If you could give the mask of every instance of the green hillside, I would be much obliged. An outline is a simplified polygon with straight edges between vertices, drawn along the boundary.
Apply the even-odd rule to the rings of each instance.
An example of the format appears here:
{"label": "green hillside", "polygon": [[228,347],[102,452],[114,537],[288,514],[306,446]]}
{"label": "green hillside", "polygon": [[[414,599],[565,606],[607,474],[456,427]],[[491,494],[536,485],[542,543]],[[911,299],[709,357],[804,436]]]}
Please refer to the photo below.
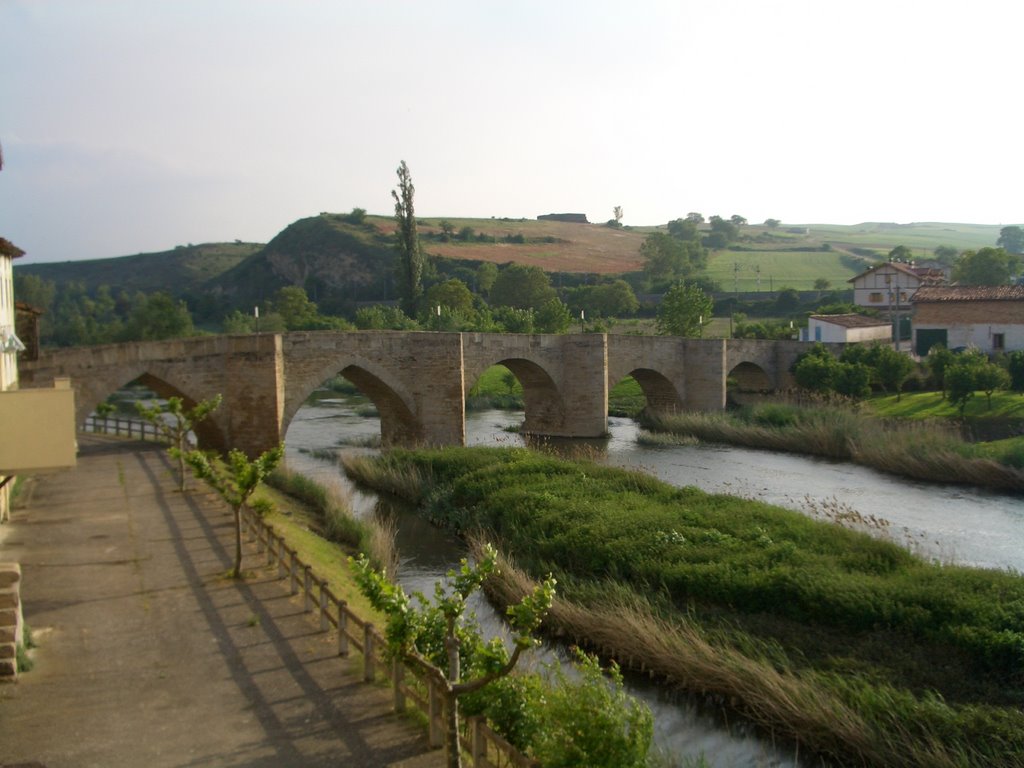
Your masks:
{"label": "green hillside", "polygon": [[269,298],[281,287],[295,285],[303,287],[324,312],[339,313],[348,310],[355,301],[392,298],[389,294],[394,256],[390,237],[371,222],[359,224],[352,223],[348,215],[323,214],[294,222],[277,235],[263,248],[232,268],[217,275],[206,284],[207,290],[225,296],[233,306],[246,305]]}
{"label": "green hillside", "polygon": [[791,252],[774,250],[761,250],[739,251],[722,250],[711,253],[705,275],[718,282],[724,291],[756,292],[768,292],[786,287],[807,290],[813,290],[817,279],[827,280],[831,288],[841,290],[849,288],[847,281],[864,270],[865,262],[834,250],[826,251]]}
{"label": "green hillside", "polygon": [[261,244],[235,242],[181,246],[169,251],[92,260],[16,265],[16,274],[32,274],[60,285],[73,282],[82,283],[90,293],[102,285],[131,292],[165,290],[180,294],[196,291],[221,274],[239,264],[262,248]]}
{"label": "green hillside", "polygon": [[810,239],[830,243],[834,246],[866,248],[874,250],[882,257],[899,244],[913,249],[915,257],[928,258],[938,246],[951,246],[959,250],[976,249],[987,246],[995,246],[1002,225],[983,225],[960,223],[934,223],[928,222],[904,224],[869,222],[850,226],[819,224],[808,225]]}

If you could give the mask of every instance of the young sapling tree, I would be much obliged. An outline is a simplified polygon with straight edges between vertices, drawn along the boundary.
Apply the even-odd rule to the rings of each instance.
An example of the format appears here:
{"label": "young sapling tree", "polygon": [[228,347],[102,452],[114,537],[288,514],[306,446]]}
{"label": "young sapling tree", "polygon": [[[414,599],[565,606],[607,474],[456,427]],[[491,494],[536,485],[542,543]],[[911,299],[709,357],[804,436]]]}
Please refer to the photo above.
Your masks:
{"label": "young sapling tree", "polygon": [[[165,405],[146,406],[143,402],[136,402],[136,409],[141,416],[154,425],[170,442],[169,452],[178,462],[179,490],[184,492],[186,479],[185,467],[189,433],[219,407],[222,399],[219,394],[200,402],[189,410],[185,408],[182,397],[169,397]],[[173,418],[169,421],[163,417],[167,413]]]}
{"label": "young sapling tree", "polygon": [[262,481],[273,471],[283,458],[283,444],[264,452],[252,461],[242,451],[234,449],[229,452],[223,465],[211,459],[206,453],[196,450],[184,454],[184,460],[192,469],[194,474],[213,488],[233,510],[235,525],[235,558],[231,578],[241,578],[242,551],[241,534],[241,509]]}
{"label": "young sapling tree", "polygon": [[[509,623],[514,634],[512,654],[508,653],[499,637],[484,643],[477,629],[464,623],[467,600],[496,569],[497,551],[489,544],[483,547],[482,557],[473,567],[463,558],[458,571],[449,571],[445,583],[437,582],[433,602],[417,592],[410,598],[401,587],[389,581],[384,573],[376,571],[365,556],[351,561],[358,587],[375,608],[387,616],[386,639],[391,657],[417,661],[429,670],[442,690],[445,701],[445,743],[448,768],[461,768],[458,699],[512,672],[523,652],[539,643],[534,634],[553,602],[556,581],[550,576],[517,604],[507,608]],[[463,680],[464,671],[473,678]]]}

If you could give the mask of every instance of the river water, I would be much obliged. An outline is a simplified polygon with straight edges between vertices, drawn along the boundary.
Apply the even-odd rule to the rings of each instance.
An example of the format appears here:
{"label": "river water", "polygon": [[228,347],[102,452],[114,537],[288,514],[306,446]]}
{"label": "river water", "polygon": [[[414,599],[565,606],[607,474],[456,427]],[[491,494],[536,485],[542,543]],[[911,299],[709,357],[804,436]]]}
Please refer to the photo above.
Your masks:
{"label": "river water", "polygon": [[[650,447],[637,444],[638,427],[631,419],[610,418],[608,439],[586,442],[610,464],[642,470],[676,486],[693,485],[707,491],[757,499],[815,515],[815,510],[856,511],[861,517],[875,520],[867,529],[905,545],[921,555],[941,561],[1024,572],[1024,505],[1020,497],[959,486],[920,483],[841,462],[727,446],[700,444],[690,446]],[[671,695],[642,681],[627,681],[630,692],[646,701],[655,713],[656,746],[680,759],[704,756],[709,765],[757,768],[798,765],[795,758],[756,736],[741,724],[727,726],[702,712],[692,701],[677,702]],[[329,482],[347,484],[334,462],[311,457],[310,451],[366,451],[357,446],[380,437],[379,419],[363,415],[341,398],[304,405],[293,420],[285,442],[290,467]],[[409,590],[417,589],[431,595],[433,583],[458,562],[465,550],[456,539],[410,514],[399,514],[398,548],[401,554],[400,582]],[[467,444],[523,446],[523,438],[504,429],[522,422],[522,412],[486,411],[467,414]],[[376,497],[351,491],[356,512],[366,513],[374,509]],[[474,607],[482,617],[490,610],[480,602]]]}

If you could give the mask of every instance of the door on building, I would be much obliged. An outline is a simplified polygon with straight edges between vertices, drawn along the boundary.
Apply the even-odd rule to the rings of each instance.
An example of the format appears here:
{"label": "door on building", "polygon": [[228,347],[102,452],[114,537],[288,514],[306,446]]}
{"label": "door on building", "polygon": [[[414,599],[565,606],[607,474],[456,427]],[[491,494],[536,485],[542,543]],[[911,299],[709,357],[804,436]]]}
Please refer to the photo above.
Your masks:
{"label": "door on building", "polygon": [[937,344],[948,346],[947,339],[947,329],[916,329],[916,336],[915,353],[920,356],[926,356],[931,347]]}

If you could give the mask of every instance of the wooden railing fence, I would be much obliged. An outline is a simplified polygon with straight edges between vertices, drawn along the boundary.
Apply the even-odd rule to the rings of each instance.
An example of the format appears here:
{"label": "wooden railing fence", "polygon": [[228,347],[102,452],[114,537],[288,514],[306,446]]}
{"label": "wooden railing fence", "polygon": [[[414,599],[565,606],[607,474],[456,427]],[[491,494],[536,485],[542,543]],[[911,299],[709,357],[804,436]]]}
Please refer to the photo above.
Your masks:
{"label": "wooden railing fence", "polygon": [[82,431],[105,434],[144,440],[150,440],[166,442],[166,437],[153,423],[137,419],[114,417],[91,416],[87,417]]}
{"label": "wooden railing fence", "polygon": [[[388,664],[385,655],[386,640],[376,627],[353,612],[345,601],[332,592],[327,581],[317,576],[277,532],[252,510],[245,507],[242,518],[248,540],[255,545],[258,554],[265,554],[267,567],[277,564],[279,578],[287,578],[292,596],[302,594],[304,611],[318,614],[321,631],[337,630],[339,656],[348,657],[353,646],[363,657],[363,680],[373,683],[379,672],[388,676],[393,692],[393,705],[396,712],[404,712],[410,701],[426,716],[428,723],[428,742],[432,748],[444,746],[444,695],[432,672],[420,662],[395,660]],[[470,717],[464,723],[465,740],[473,768],[539,768],[539,763],[525,756],[489,727],[483,717]]]}

